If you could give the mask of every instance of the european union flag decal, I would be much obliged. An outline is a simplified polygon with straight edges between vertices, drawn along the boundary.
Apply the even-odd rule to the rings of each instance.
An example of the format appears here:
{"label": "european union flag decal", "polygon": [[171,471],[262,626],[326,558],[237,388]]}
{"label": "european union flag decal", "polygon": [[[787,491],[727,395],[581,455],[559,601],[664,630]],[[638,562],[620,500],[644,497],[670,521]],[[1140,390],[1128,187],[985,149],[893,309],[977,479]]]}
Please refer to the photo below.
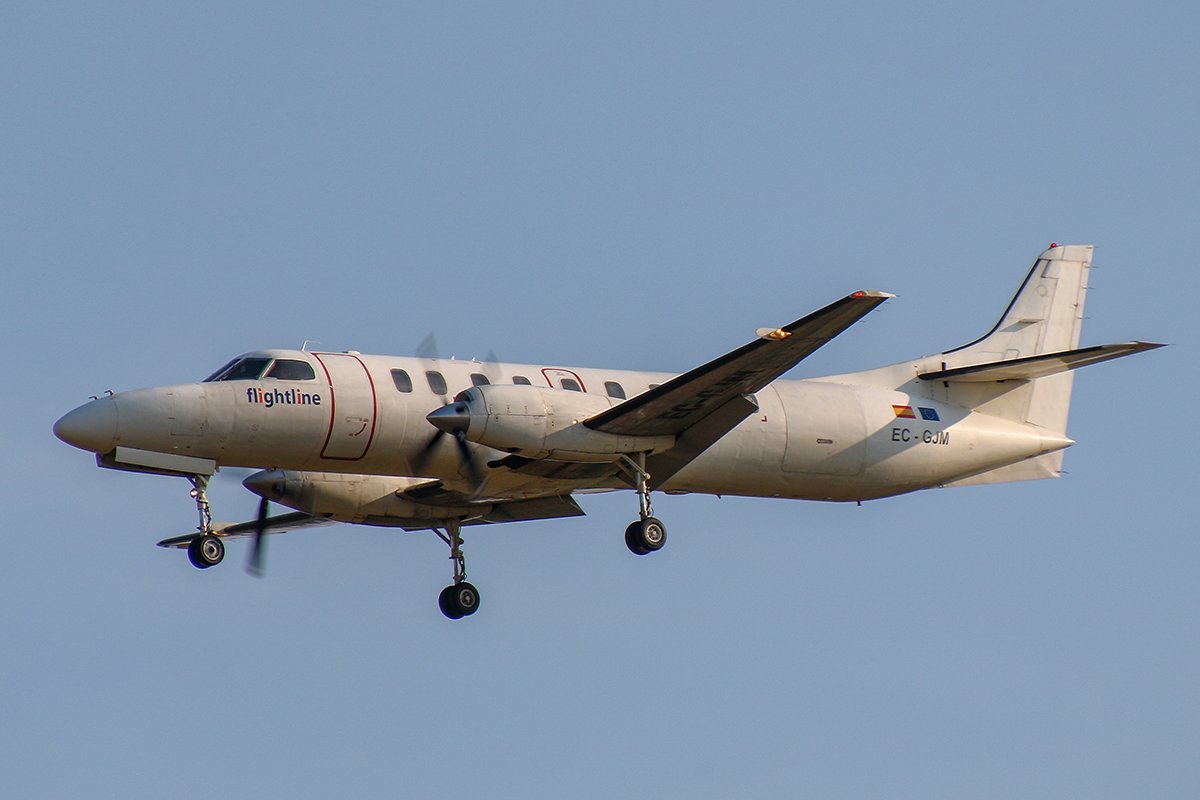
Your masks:
{"label": "european union flag decal", "polygon": [[940,418],[935,408],[918,407],[918,409],[922,419],[928,421],[940,421]]}

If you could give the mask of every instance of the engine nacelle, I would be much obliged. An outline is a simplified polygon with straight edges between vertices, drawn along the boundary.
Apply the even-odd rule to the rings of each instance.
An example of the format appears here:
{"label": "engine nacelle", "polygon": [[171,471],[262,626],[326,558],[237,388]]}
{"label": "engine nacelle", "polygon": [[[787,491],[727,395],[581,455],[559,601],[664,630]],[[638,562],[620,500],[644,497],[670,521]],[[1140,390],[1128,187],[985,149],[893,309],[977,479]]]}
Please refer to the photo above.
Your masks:
{"label": "engine nacelle", "polygon": [[404,496],[404,490],[418,484],[425,483],[425,479],[369,475],[275,470],[266,470],[252,474],[243,483],[249,490],[265,498],[311,515],[343,521],[379,525],[410,526],[423,519],[442,519],[448,516],[479,513],[478,507],[445,505],[429,506]]}
{"label": "engine nacelle", "polygon": [[548,458],[565,461],[600,462],[617,460],[621,454],[663,451],[675,445],[675,436],[628,436],[592,430],[582,424],[584,420],[611,407],[615,402],[607,397],[560,389],[527,385],[485,385],[468,389],[457,396],[454,403],[435,412],[429,419],[445,429],[461,430],[467,440],[495,449],[530,458]]}

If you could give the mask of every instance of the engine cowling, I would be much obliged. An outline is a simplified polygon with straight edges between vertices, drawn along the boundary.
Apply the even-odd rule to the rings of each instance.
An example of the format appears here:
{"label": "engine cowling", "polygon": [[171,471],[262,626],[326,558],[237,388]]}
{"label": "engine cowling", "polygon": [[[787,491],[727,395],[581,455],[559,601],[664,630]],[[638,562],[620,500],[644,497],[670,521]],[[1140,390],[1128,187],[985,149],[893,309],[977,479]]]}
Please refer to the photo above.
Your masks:
{"label": "engine cowling", "polygon": [[466,504],[459,506],[441,504],[431,506],[405,496],[405,490],[428,481],[421,478],[406,478],[389,476],[276,470],[264,470],[255,473],[243,481],[246,488],[264,498],[315,516],[356,523],[409,526],[422,519],[444,519],[448,516],[478,514],[480,509]]}
{"label": "engine cowling", "polygon": [[615,461],[623,454],[666,450],[675,445],[675,436],[628,436],[593,430],[582,424],[584,420],[611,407],[614,403],[610,398],[567,390],[527,385],[486,385],[471,388],[459,394],[451,404],[428,415],[430,422],[448,432],[460,433],[469,441],[495,449],[531,458],[589,462]]}

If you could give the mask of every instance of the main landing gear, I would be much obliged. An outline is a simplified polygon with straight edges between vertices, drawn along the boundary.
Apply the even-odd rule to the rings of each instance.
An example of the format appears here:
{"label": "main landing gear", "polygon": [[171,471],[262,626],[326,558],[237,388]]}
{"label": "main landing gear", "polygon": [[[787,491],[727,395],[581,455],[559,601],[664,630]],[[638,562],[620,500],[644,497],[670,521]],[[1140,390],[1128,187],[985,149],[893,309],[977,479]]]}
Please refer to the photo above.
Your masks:
{"label": "main landing gear", "polygon": [[465,556],[462,551],[463,540],[460,535],[461,519],[451,519],[444,530],[435,528],[433,532],[448,545],[451,551],[450,558],[453,563],[453,584],[444,588],[439,595],[439,607],[443,614],[450,619],[458,619],[473,614],[478,610],[480,599],[478,590],[466,580]]}
{"label": "main landing gear", "polygon": [[203,475],[192,475],[188,478],[193,487],[190,494],[195,500],[200,519],[199,535],[190,542],[187,549],[189,560],[197,569],[207,569],[220,563],[225,556],[225,547],[220,538],[213,533],[211,511],[206,495],[208,477]]}
{"label": "main landing gear", "polygon": [[637,555],[642,556],[660,550],[666,543],[666,530],[664,524],[653,515],[649,484],[650,475],[645,468],[646,453],[639,453],[636,460],[625,455],[621,456],[635,479],[635,487],[639,501],[639,519],[628,526],[625,532],[625,542],[630,551]]}

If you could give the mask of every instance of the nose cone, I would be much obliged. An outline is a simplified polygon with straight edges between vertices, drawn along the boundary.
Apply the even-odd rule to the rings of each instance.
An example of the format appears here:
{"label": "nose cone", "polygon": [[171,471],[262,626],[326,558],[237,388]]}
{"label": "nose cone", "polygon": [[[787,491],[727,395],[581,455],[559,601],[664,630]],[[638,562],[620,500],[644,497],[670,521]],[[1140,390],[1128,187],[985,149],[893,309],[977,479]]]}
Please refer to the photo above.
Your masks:
{"label": "nose cone", "polygon": [[108,453],[114,449],[117,432],[117,411],[116,402],[113,397],[105,397],[90,402],[73,410],[58,420],[53,427],[54,434],[61,440],[78,448],[100,454]]}
{"label": "nose cone", "polygon": [[454,435],[461,433],[465,434],[469,426],[470,420],[469,411],[465,403],[455,402],[435,410],[427,415],[426,419],[439,430]]}
{"label": "nose cone", "polygon": [[280,470],[262,470],[251,475],[243,480],[243,486],[252,492],[266,499],[279,502],[285,494],[286,486],[286,474]]}

